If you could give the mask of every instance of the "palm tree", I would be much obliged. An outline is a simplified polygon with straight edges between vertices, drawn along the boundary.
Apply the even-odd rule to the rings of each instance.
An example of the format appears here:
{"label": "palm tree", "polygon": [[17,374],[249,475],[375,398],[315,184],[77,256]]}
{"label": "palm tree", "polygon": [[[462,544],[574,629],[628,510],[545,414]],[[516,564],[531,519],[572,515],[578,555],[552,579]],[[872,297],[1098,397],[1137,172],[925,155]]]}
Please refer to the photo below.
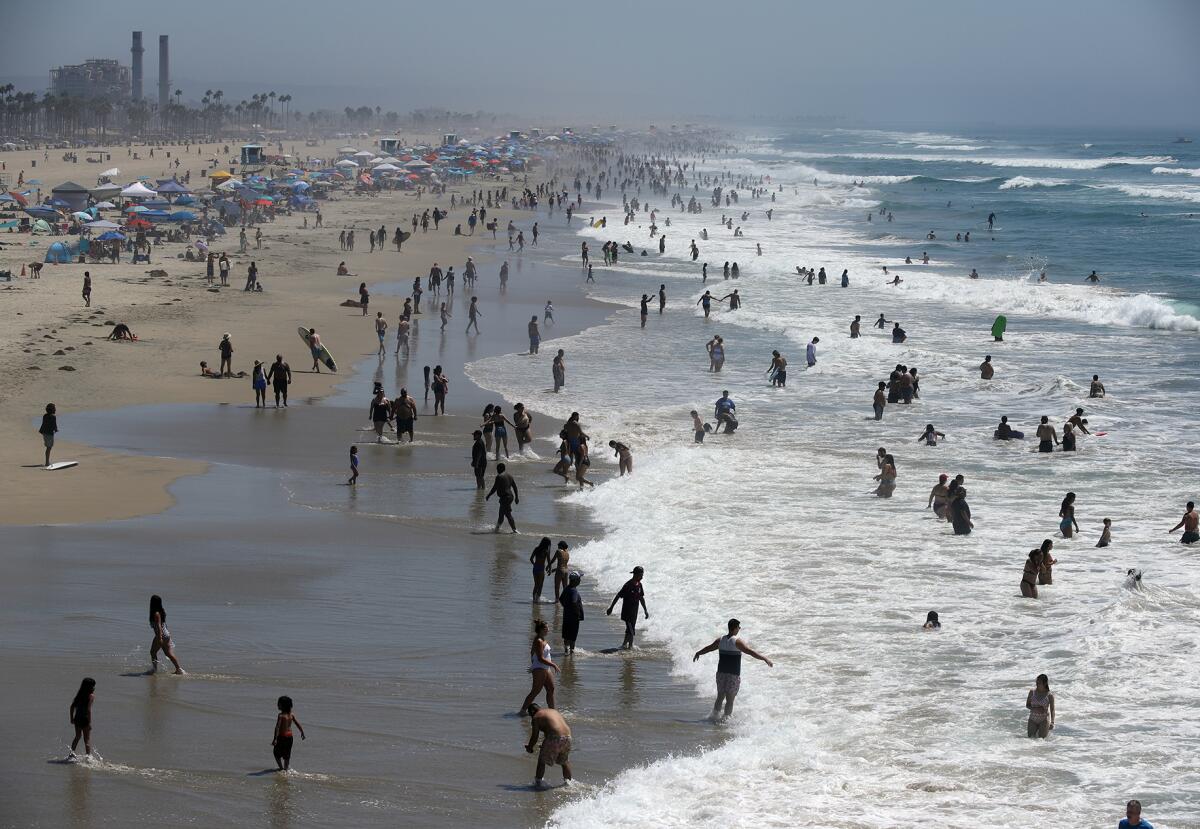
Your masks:
{"label": "palm tree", "polygon": [[270,116],[269,123],[273,123],[274,113],[274,103],[277,96],[275,91],[270,91],[268,96],[270,100]]}

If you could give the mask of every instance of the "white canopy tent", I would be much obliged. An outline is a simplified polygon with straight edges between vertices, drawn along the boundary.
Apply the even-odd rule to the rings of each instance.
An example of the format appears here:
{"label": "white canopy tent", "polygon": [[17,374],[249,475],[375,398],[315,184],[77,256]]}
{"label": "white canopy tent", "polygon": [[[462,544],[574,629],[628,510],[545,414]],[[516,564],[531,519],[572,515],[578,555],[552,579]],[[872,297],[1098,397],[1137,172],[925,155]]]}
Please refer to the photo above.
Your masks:
{"label": "white canopy tent", "polygon": [[157,196],[157,193],[139,181],[121,190],[121,196],[127,198],[149,198]]}

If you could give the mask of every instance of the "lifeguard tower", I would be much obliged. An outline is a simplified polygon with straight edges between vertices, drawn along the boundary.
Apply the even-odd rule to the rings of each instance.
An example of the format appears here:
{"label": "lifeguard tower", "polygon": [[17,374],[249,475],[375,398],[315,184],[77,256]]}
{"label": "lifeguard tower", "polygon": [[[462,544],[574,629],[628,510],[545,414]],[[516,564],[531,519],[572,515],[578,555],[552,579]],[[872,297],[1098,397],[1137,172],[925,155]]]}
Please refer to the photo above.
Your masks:
{"label": "lifeguard tower", "polygon": [[442,146],[453,146],[457,144],[458,140],[457,134],[453,133],[444,133],[442,139]]}
{"label": "lifeguard tower", "polygon": [[265,165],[266,161],[263,146],[255,144],[248,144],[242,146],[240,150],[240,162],[243,167],[260,167]]}
{"label": "lifeguard tower", "polygon": [[379,138],[379,147],[381,155],[393,155],[399,151],[401,147],[401,142],[399,138],[391,137]]}

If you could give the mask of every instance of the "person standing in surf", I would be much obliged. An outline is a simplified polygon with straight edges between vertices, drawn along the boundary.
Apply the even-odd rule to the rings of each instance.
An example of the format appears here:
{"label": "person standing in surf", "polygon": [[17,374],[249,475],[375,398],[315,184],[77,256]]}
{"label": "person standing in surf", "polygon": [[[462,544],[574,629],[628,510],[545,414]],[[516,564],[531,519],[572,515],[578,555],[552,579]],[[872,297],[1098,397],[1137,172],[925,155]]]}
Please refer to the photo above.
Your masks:
{"label": "person standing in surf", "polygon": [[485,477],[487,466],[487,449],[483,439],[483,432],[476,429],[473,433],[473,441],[471,453],[471,464],[478,490],[485,490]]}
{"label": "person standing in surf", "polygon": [[150,651],[152,663],[151,674],[156,673],[158,669],[158,660],[157,655],[160,650],[164,653],[174,666],[176,675],[181,675],[185,673],[181,667],[174,653],[171,636],[166,624],[166,614],[161,597],[156,594],[151,596],[149,607],[149,623],[154,633],[154,637]]}
{"label": "person standing in surf", "polygon": [[277,699],[278,714],[272,741],[273,753],[279,771],[287,771],[290,767],[290,760],[293,744],[292,724],[300,731],[302,741],[306,739],[304,729],[293,713],[293,700],[288,696],[282,696]]}
{"label": "person standing in surf", "polygon": [[650,618],[644,598],[644,590],[642,584],[644,573],[643,567],[637,565],[631,572],[633,577],[625,583],[613,599],[605,614],[610,616],[618,600],[622,601],[620,617],[625,626],[625,632],[621,648],[628,650],[633,649],[639,605],[643,611],[646,619]]}
{"label": "person standing in surf", "polygon": [[1200,541],[1200,515],[1195,510],[1195,506],[1194,502],[1188,501],[1186,507],[1186,511],[1179,523],[1172,528],[1167,532],[1172,533],[1182,527],[1184,531],[1180,541],[1185,544],[1193,544]]}
{"label": "person standing in surf", "polygon": [[497,495],[499,503],[499,512],[494,531],[498,533],[503,522],[507,520],[514,535],[518,532],[512,512],[513,503],[519,504],[519,491],[516,483],[511,474],[507,473],[505,464],[501,463],[496,466],[496,476],[492,487],[485,497],[486,502],[493,494]]}
{"label": "person standing in surf", "polygon": [[[744,653],[766,663],[769,667],[773,667],[772,661],[751,648],[738,637],[740,630],[740,620],[733,618],[727,622],[728,633],[720,637],[694,654],[693,661],[698,661],[701,656],[716,650],[719,656],[716,677],[717,694],[710,719],[715,721],[728,718],[732,713],[736,696],[740,689],[741,658]],[[723,705],[724,710],[723,715],[720,713]]]}
{"label": "person standing in surf", "polygon": [[532,597],[532,602],[536,604],[541,602],[541,596],[550,553],[551,541],[550,537],[543,537],[537,546],[531,553],[529,559],[532,569],[533,584]]}
{"label": "person standing in surf", "polygon": [[577,588],[582,578],[579,572],[570,572],[568,579],[568,585],[558,597],[558,601],[563,607],[563,617],[561,631],[565,652],[573,655],[579,630],[580,623],[584,618],[584,610],[581,596]]}
{"label": "person standing in surf", "polygon": [[272,386],[275,399],[275,407],[279,408],[282,398],[282,405],[287,408],[288,402],[288,385],[293,381],[290,367],[283,359],[282,354],[277,354],[275,362],[269,368],[266,379]]}
{"label": "person standing in surf", "polygon": [[1027,727],[1027,738],[1046,738],[1054,727],[1055,713],[1055,699],[1049,688],[1047,675],[1041,674],[1036,677],[1035,684],[1035,689],[1030,690],[1027,696],[1026,706],[1030,712]]}
{"label": "person standing in surf", "polygon": [[84,742],[86,755],[90,756],[92,752],[90,739],[91,729],[91,712],[94,699],[94,691],[97,683],[93,678],[85,677],[82,682],[69,708],[69,718],[76,731],[71,746],[72,757],[82,737]]}
{"label": "person standing in surf", "polygon": [[544,776],[547,766],[560,765],[565,783],[572,780],[571,768],[568,760],[571,747],[571,730],[560,713],[552,708],[543,710],[535,704],[529,704],[528,709],[531,719],[531,736],[525,747],[526,752],[532,754],[537,744],[539,734],[543,736],[541,748],[538,755],[534,785],[538,789],[545,787]]}
{"label": "person standing in surf", "polygon": [[555,686],[554,675],[559,673],[560,669],[552,659],[551,648],[547,641],[549,626],[544,620],[536,620],[534,624],[535,635],[530,647],[530,672],[532,676],[532,686],[520,709],[520,714],[525,715],[540,693],[545,689],[547,706],[552,710],[555,706]]}

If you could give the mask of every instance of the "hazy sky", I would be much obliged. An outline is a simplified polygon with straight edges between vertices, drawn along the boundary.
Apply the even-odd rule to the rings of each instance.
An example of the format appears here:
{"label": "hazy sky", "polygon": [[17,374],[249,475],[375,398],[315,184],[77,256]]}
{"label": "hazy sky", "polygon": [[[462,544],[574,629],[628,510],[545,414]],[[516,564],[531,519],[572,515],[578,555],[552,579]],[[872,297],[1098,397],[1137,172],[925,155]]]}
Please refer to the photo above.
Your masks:
{"label": "hazy sky", "polygon": [[293,94],[293,109],[371,105],[402,112],[424,106],[516,113],[553,126],[556,120],[601,123],[696,118],[705,115],[743,120],[822,114],[881,124],[969,125],[984,122],[1168,127],[1200,125],[1200,3],[1192,0],[878,0],[792,0],[606,0],[602,2],[519,0],[476,2],[205,0],[201,3],[135,0],[2,0],[0,81],[42,91],[50,67],[98,56],[130,60],[130,30],[144,31],[146,95],[156,97],[158,34],[170,34],[173,86],[195,101],[206,88],[222,88],[234,102],[258,90]]}

